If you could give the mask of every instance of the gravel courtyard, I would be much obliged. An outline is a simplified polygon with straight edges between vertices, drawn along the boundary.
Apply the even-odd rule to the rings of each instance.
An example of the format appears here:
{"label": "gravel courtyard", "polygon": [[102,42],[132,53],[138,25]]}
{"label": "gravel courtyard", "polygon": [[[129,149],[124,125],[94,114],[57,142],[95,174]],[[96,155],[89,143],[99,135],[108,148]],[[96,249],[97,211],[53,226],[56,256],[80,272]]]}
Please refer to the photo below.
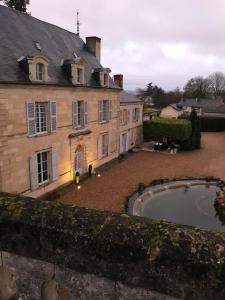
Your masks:
{"label": "gravel courtyard", "polygon": [[140,182],[148,183],[155,179],[188,176],[198,177],[203,176],[215,176],[225,180],[225,133],[202,133],[202,149],[190,152],[182,152],[175,155],[161,153],[140,151],[129,156],[123,161],[116,164],[108,170],[103,172],[99,178],[95,176],[85,181],[79,191],[75,188],[66,193],[57,200],[63,203],[75,205],[102,210],[107,210],[117,212],[122,212],[126,197],[132,193],[137,187]]}

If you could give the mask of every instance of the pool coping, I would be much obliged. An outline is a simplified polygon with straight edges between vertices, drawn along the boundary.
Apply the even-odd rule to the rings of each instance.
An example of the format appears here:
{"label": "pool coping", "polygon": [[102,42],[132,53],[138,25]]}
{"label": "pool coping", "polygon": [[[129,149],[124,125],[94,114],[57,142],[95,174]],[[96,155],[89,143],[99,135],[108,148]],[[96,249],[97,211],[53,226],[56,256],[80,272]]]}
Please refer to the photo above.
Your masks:
{"label": "pool coping", "polygon": [[162,192],[173,189],[183,187],[191,188],[189,187],[193,186],[208,185],[221,186],[221,184],[224,184],[220,179],[216,178],[179,178],[174,179],[168,180],[169,179],[155,181],[149,184],[149,186],[146,186],[142,192],[137,191],[132,194],[128,199],[127,206],[127,213],[130,215],[143,217],[141,215],[141,210],[144,202],[148,200],[149,202],[149,196]]}

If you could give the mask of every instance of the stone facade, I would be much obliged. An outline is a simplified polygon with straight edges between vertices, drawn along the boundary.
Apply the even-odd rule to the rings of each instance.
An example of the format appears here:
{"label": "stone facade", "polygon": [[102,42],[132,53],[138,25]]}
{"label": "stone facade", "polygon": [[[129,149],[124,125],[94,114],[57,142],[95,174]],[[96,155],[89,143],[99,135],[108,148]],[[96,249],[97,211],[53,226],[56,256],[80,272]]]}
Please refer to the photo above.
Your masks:
{"label": "stone facade", "polygon": [[[135,147],[140,146],[143,140],[143,127],[142,129],[143,121],[143,104],[142,102],[136,103],[121,103],[120,106],[120,121],[119,119],[120,125],[120,147],[119,152],[122,153],[127,151]],[[135,110],[138,110],[138,115],[136,119],[134,118]]]}
{"label": "stone facade", "polygon": [[[0,187],[2,191],[17,193],[23,193],[37,197],[56,188],[61,185],[74,179],[74,173],[75,153],[78,146],[80,145],[82,149],[82,173],[88,172],[88,166],[92,165],[93,169],[115,158],[119,155],[119,134],[120,130],[118,117],[120,109],[120,90],[113,89],[78,87],[69,88],[46,85],[2,85],[0,87],[0,126],[1,130],[0,139]],[[56,131],[40,134],[33,136],[28,136],[26,103],[30,101],[39,102],[44,102],[55,101],[57,110],[57,126]],[[31,190],[29,158],[36,153],[48,149],[56,149],[58,152],[58,174],[57,178],[41,185],[33,191]],[[72,101],[86,100],[88,109],[87,114],[87,125],[83,128],[74,129],[72,123]],[[121,126],[121,132],[126,131],[132,132],[133,142],[130,142],[129,149],[140,143],[141,139],[142,111],[141,104],[133,104],[128,107],[133,110],[136,107],[140,107],[140,115],[139,122],[131,122],[125,126]],[[103,99],[110,99],[112,102],[112,121],[99,123],[98,108],[98,102]],[[98,155],[98,142],[99,136],[104,133],[111,133],[111,139],[110,154],[100,159]]]}

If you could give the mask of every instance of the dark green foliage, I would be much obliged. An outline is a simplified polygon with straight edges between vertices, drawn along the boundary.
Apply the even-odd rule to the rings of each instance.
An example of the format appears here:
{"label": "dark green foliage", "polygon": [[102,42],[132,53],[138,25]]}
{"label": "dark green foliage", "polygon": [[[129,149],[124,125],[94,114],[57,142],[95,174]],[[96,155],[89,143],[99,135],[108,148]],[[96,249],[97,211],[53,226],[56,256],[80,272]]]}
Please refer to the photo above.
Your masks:
{"label": "dark green foliage", "polygon": [[220,132],[225,130],[225,118],[211,117],[202,117],[200,118],[201,126],[201,131],[204,132]]}
{"label": "dark green foliage", "polygon": [[190,138],[181,143],[181,150],[190,150],[199,149],[201,146],[201,127],[200,120],[195,110],[192,110],[189,119],[192,125],[192,132]]}
{"label": "dark green foliage", "polygon": [[160,141],[164,138],[167,138],[178,141],[182,141],[187,140],[190,136],[192,131],[191,122],[187,120],[173,119],[160,118],[156,118],[154,119],[149,121],[145,121],[143,124],[143,129],[144,139],[145,141],[154,140]]}
{"label": "dark green foliage", "polygon": [[29,5],[30,0],[4,0],[4,4],[9,7],[19,11],[24,12],[26,13],[27,11],[27,5]]}

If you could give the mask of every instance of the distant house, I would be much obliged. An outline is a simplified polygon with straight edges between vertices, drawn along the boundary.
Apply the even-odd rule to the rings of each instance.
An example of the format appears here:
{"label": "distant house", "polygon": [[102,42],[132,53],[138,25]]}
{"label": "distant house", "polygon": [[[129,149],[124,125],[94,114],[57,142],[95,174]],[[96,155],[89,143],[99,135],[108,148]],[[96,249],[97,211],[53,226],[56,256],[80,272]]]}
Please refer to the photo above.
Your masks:
{"label": "distant house", "polygon": [[198,115],[205,116],[212,116],[225,117],[225,104],[223,100],[221,99],[201,99],[195,98],[197,99],[182,99],[179,103],[175,104],[172,104],[162,109],[160,116],[162,117],[171,118],[178,118],[180,115],[185,114],[189,114],[193,108],[197,111]]}
{"label": "distant house", "polygon": [[178,105],[176,104],[170,104],[170,105],[166,107],[161,110],[160,117],[167,118],[178,118],[179,116],[183,114],[182,108],[178,107]]}

